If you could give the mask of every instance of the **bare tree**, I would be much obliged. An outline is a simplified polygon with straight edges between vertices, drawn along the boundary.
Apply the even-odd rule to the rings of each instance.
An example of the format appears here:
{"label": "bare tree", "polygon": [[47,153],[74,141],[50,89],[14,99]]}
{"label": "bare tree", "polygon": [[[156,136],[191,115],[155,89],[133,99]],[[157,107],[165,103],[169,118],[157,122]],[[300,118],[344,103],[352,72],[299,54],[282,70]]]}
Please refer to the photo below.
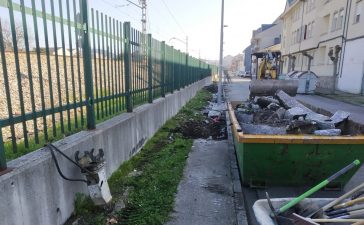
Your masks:
{"label": "bare tree", "polygon": [[[4,41],[4,48],[8,50],[13,49],[13,39],[11,27],[10,23],[8,20],[2,21],[2,29]],[[22,21],[15,21],[15,26],[16,40],[17,46],[19,50],[24,50],[25,48],[25,42],[23,26],[21,22]],[[32,46],[33,38],[31,34],[30,36],[30,29],[27,28],[28,32],[28,41],[30,46]]]}

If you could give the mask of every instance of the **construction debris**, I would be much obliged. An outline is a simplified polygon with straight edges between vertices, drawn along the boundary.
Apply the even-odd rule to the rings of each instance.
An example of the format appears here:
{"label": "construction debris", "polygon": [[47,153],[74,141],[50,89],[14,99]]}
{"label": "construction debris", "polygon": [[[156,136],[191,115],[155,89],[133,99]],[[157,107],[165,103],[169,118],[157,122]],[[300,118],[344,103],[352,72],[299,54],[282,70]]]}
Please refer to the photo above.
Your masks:
{"label": "construction debris", "polygon": [[337,111],[331,118],[325,115],[320,114],[313,111],[296,100],[280,89],[274,96],[257,97],[237,106],[236,109],[236,116],[241,126],[244,133],[253,134],[274,134],[278,135],[285,134],[310,134],[322,136],[348,135],[339,128],[346,127],[344,126],[350,115],[349,113],[341,110]]}
{"label": "construction debris", "polygon": [[315,136],[316,135],[323,136],[337,136],[341,135],[341,129],[328,129],[326,130],[318,130],[314,131]]}

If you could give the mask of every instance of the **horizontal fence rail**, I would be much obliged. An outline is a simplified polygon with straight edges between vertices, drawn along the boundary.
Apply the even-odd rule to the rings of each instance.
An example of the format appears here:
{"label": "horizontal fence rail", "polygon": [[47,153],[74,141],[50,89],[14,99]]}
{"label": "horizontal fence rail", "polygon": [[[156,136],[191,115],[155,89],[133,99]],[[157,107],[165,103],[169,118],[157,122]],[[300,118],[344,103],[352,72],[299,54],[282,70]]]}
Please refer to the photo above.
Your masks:
{"label": "horizontal fence rail", "polygon": [[153,38],[151,34],[145,34],[133,28],[130,23],[117,20],[96,9],[88,9],[88,0],[0,0],[0,10],[7,11],[6,15],[0,15],[0,61],[2,69],[0,73],[0,94],[2,98],[0,102],[0,170],[6,169],[6,161],[18,157],[47,143],[83,129],[95,129],[96,124],[124,112],[132,112],[134,107],[147,103],[152,103],[154,99],[164,96],[211,75],[217,68]]}

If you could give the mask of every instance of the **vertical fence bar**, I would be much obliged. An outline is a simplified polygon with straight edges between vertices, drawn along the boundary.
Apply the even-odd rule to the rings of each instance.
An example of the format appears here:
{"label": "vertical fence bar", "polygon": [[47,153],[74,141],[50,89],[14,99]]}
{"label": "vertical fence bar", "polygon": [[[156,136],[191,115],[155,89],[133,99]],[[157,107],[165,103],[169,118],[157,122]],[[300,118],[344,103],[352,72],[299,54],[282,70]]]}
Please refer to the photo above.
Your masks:
{"label": "vertical fence bar", "polygon": [[75,78],[74,67],[73,54],[72,35],[71,28],[70,9],[70,5],[69,0],[66,1],[67,14],[67,18],[68,22],[67,21],[68,29],[69,42],[70,52],[70,60],[71,72],[72,90],[73,104],[74,124],[75,122],[74,126],[77,130],[78,126],[78,122],[77,103],[76,97]]}
{"label": "vertical fence bar", "polygon": [[110,76],[111,82],[111,87],[110,91],[111,91],[110,97],[112,97],[112,111],[114,115],[115,113],[115,108],[114,83],[114,77],[113,60],[113,43],[112,38],[113,40],[112,24],[112,20],[110,16],[109,18],[109,40],[110,46],[109,51],[110,69],[111,74],[110,72],[111,78]]}
{"label": "vertical fence bar", "polygon": [[9,13],[11,29],[12,37],[13,47],[15,62],[17,79],[18,87],[19,101],[21,110],[22,122],[23,129],[24,143],[26,148],[30,147],[29,146],[26,121],[25,115],[25,111],[23,94],[22,85],[22,81],[19,62],[18,47],[16,35],[16,31],[15,24],[12,0],[8,0]]}
{"label": "vertical fence bar", "polygon": [[[107,115],[112,115],[112,102],[110,98],[111,94],[110,79],[110,56],[109,58],[110,54],[109,49],[110,49],[109,42],[109,32],[108,17],[109,16],[105,15],[105,26],[106,44],[106,57],[107,79],[107,90],[106,94],[108,98],[107,103],[108,101],[108,110],[109,114]],[[105,87],[106,89],[106,84]]]}
{"label": "vertical fence bar", "polygon": [[65,38],[64,31],[64,26],[63,19],[64,21],[63,13],[63,9],[62,0],[59,0],[59,12],[60,16],[61,36],[62,45],[63,61],[63,65],[65,84],[66,99],[67,113],[67,121],[68,131],[71,131],[71,124],[70,105],[69,93],[68,78],[68,72],[66,56]]}
{"label": "vertical fence bar", "polygon": [[166,64],[166,48],[165,41],[162,41],[161,44],[161,76],[160,80],[161,84],[160,83],[161,89],[161,96],[164,97],[165,97],[165,80]]}
{"label": "vertical fence bar", "polygon": [[35,41],[36,47],[36,51],[38,67],[38,71],[39,81],[41,96],[42,119],[43,123],[43,127],[44,141],[48,140],[48,130],[46,117],[45,104],[44,89],[43,84],[42,65],[41,61],[42,62],[40,54],[39,34],[38,31],[38,24],[36,11],[35,0],[32,0],[32,13],[34,29]]}
{"label": "vertical fence bar", "polygon": [[[16,152],[17,150],[15,134],[14,122],[13,118],[12,105],[10,93],[10,89],[8,77],[6,59],[4,42],[3,38],[3,34],[1,22],[0,20],[0,45],[2,64],[5,90],[7,101],[8,114],[9,120],[11,124],[10,126],[12,139],[12,143],[13,151]],[[0,149],[1,147],[4,151],[4,147],[2,143],[0,143]],[[0,126],[0,131],[1,133],[2,126]],[[2,140],[2,134],[0,137]]]}
{"label": "vertical fence bar", "polygon": [[93,87],[92,66],[91,51],[90,46],[89,39],[89,35],[88,12],[88,0],[82,0],[82,13],[83,35],[83,60],[85,81],[86,93],[86,98],[87,120],[87,128],[90,129],[95,129],[96,127],[94,107]]}
{"label": "vertical fence bar", "polygon": [[0,125],[0,172],[6,169],[7,167],[5,151],[3,139],[2,134],[2,128]]}
{"label": "vertical fence bar", "polygon": [[120,22],[119,27],[120,33],[119,37],[120,49],[120,60],[119,62],[120,66],[119,66],[121,73],[121,78],[120,82],[121,88],[121,93],[123,94],[121,98],[121,102],[122,108],[120,109],[124,110],[125,108],[125,95],[124,76],[124,68],[123,59],[124,61],[123,47],[124,39],[122,34],[123,30],[123,24],[124,23]]}
{"label": "vertical fence bar", "polygon": [[[102,51],[103,69],[103,74],[102,72],[103,78],[103,82],[104,86],[101,92],[102,92],[103,97],[107,96],[107,92],[106,73],[106,61],[105,52],[106,54],[105,47],[105,41],[104,24],[104,15],[105,14],[101,13],[101,23],[102,41]],[[102,105],[103,111],[105,111],[105,116],[107,116],[109,115],[108,108],[108,102],[104,97],[103,102],[106,104],[103,107]]]}
{"label": "vertical fence bar", "polygon": [[[99,80],[100,94],[100,98],[98,104],[99,106],[101,100],[101,118],[104,118],[104,105],[102,83],[103,85],[102,76],[102,72],[101,51],[100,33],[99,12],[100,11],[96,10],[97,32],[98,30],[97,35],[98,51],[98,55],[99,75]],[[102,33],[101,33],[102,36],[104,34]]]}
{"label": "vertical fence bar", "polygon": [[[95,77],[94,75],[95,88],[95,92],[96,96],[95,100],[99,100],[98,86],[98,82],[97,78],[98,78],[97,74],[98,70],[97,69],[97,65],[96,40],[96,34],[94,33],[98,32],[98,29],[95,28],[95,15],[93,7],[91,10],[91,16],[93,32],[92,31],[93,45],[94,63],[94,71]],[[96,103],[96,115],[98,121],[100,118],[100,112],[99,103]],[[100,64],[99,65],[100,67]]]}
{"label": "vertical fence bar", "polygon": [[32,112],[33,120],[33,125],[34,133],[35,143],[39,143],[38,131],[37,122],[36,112],[35,101],[34,93],[33,78],[31,63],[30,55],[30,51],[28,35],[28,31],[26,17],[24,4],[24,0],[20,0],[21,5],[21,9],[23,30],[24,40],[26,52],[26,57],[28,73],[30,90],[30,95]]}
{"label": "vertical fence bar", "polygon": [[60,117],[61,133],[64,133],[64,126],[63,115],[62,96],[61,86],[60,75],[59,67],[58,52],[58,48],[57,35],[55,17],[54,4],[54,0],[50,0],[51,4],[51,9],[52,25],[53,31],[54,51],[55,63],[56,71],[57,83],[58,99],[58,103],[60,110],[59,115]]}
{"label": "vertical fence bar", "polygon": [[[9,80],[8,75],[6,58],[5,51],[5,47],[4,43],[2,25],[0,20],[0,47],[2,64],[4,80],[5,91],[6,95],[9,120],[11,124],[10,127],[12,139],[12,144],[13,152],[17,152],[17,148],[16,141],[14,123],[13,117],[12,106]],[[1,163],[2,164],[6,167],[5,152],[3,142],[0,142],[0,155],[4,155],[4,160],[0,159],[0,160],[5,162],[5,164]],[[0,134],[0,141],[2,141],[2,134]],[[2,126],[0,126],[0,133],[2,133],[1,130],[2,130]]]}
{"label": "vertical fence bar", "polygon": [[177,54],[178,56],[177,63],[178,67],[178,71],[176,75],[177,84],[177,88],[178,92],[180,90],[181,82],[180,73],[181,75],[181,53],[179,49]]}
{"label": "vertical fence bar", "polygon": [[147,36],[147,40],[148,60],[147,58],[148,62],[148,103],[152,103],[153,101],[153,78],[152,80],[153,73],[152,68],[153,70],[152,61],[152,36],[153,35],[149,34]]}
{"label": "vertical fence bar", "polygon": [[114,75],[114,91],[115,107],[115,111],[118,112],[119,110],[118,93],[118,84],[117,79],[118,81],[117,68],[117,51],[116,38],[115,19],[113,19],[113,37],[112,37],[114,49],[113,54],[114,52],[113,57]]}
{"label": "vertical fence bar", "polygon": [[[76,23],[75,33],[76,41],[76,47],[77,63],[78,87],[79,96],[81,105],[80,109],[81,117],[81,127],[85,126],[84,125],[84,121],[83,104],[83,97],[81,81],[81,72],[80,53],[80,45],[82,28],[80,22],[81,24],[80,17],[82,9],[81,11],[81,8],[78,14],[76,11],[76,0],[73,0],[74,16],[74,20]],[[80,6],[79,6],[80,8],[82,7]]]}
{"label": "vertical fence bar", "polygon": [[125,85],[126,101],[126,106],[127,112],[131,112],[133,111],[131,91],[131,45],[130,22],[126,22],[123,24],[124,32],[124,64],[125,78],[125,82],[124,87]]}
{"label": "vertical fence bar", "polygon": [[53,136],[54,138],[57,134],[56,127],[56,118],[54,108],[53,88],[52,83],[52,77],[51,64],[49,48],[48,36],[48,32],[47,19],[46,10],[44,0],[42,0],[42,16],[44,32],[44,40],[46,49],[47,65],[48,78],[49,94],[50,92],[49,96],[51,105],[52,119],[52,126]]}
{"label": "vertical fence bar", "polygon": [[176,63],[175,58],[175,50],[173,46],[171,46],[172,55],[170,56],[172,57],[171,62],[172,62],[171,65],[172,63],[171,68],[171,93],[173,93],[175,89],[175,67]]}
{"label": "vertical fence bar", "polygon": [[118,89],[118,95],[119,107],[119,111],[122,111],[123,108],[122,103],[123,105],[122,100],[123,96],[121,95],[122,93],[122,81],[121,83],[122,75],[121,58],[122,54],[120,46],[121,33],[120,27],[120,23],[117,19],[116,23],[117,31],[117,62],[118,72],[118,78],[117,80],[119,88]]}

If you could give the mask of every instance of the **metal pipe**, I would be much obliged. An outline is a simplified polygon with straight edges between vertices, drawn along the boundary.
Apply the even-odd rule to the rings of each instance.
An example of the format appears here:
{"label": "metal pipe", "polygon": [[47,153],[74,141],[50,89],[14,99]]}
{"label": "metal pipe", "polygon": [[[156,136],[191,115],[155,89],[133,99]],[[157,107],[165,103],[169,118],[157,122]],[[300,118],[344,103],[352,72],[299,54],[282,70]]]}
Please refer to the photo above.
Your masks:
{"label": "metal pipe", "polygon": [[222,0],[221,17],[221,22],[220,39],[220,51],[219,68],[219,76],[218,93],[218,104],[221,104],[222,86],[222,80],[223,62],[223,38],[224,20],[224,0]]}

